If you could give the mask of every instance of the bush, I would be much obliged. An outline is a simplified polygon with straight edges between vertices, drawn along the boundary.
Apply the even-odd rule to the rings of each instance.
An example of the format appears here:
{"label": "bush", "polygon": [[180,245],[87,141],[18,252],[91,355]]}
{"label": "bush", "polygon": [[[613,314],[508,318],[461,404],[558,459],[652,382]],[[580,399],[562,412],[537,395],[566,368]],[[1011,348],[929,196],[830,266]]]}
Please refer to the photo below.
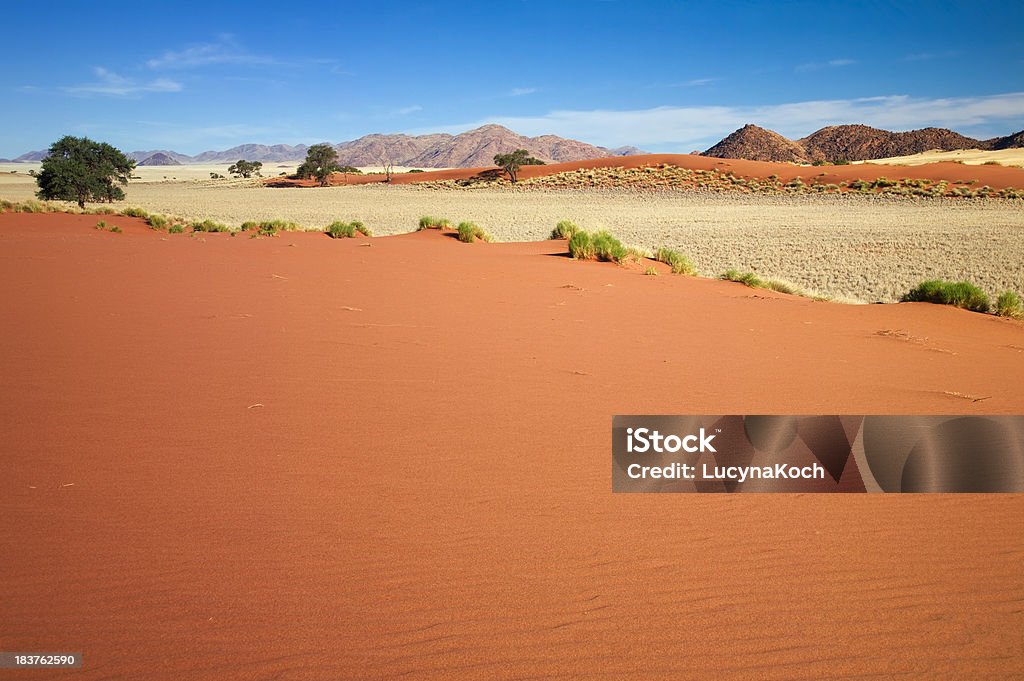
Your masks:
{"label": "bush", "polygon": [[102,230],[106,229],[107,228],[107,224],[105,221],[101,220],[95,224],[95,229]]}
{"label": "bush", "polygon": [[191,223],[192,232],[230,232],[231,230],[228,226],[208,219],[201,222],[197,221]]}
{"label": "bush", "polygon": [[347,223],[340,221],[336,221],[327,227],[325,231],[332,238],[354,238],[357,233],[367,237],[373,236],[371,232],[361,221],[354,221]]}
{"label": "bush", "polygon": [[670,266],[672,272],[676,274],[693,275],[697,273],[691,260],[683,254],[673,250],[665,248],[659,248],[655,255],[655,259]]}
{"label": "bush", "polygon": [[573,222],[567,220],[563,220],[558,222],[550,237],[552,239],[562,239],[569,240],[574,234],[578,232],[580,228]]}
{"label": "bush", "polygon": [[423,173],[424,171],[425,170],[415,168],[407,170],[407,173]]}
{"label": "bush", "polygon": [[653,267],[647,267],[644,272],[645,275],[652,276],[658,276],[658,270]]}
{"label": "bush", "polygon": [[1007,317],[1015,319],[1024,319],[1024,303],[1023,305],[1021,299],[1015,292],[1007,290],[1001,293],[998,297],[996,303],[996,315],[1003,317]]}
{"label": "bush", "polygon": [[120,215],[128,217],[133,217],[145,219],[149,218],[149,213],[143,209],[135,207],[128,207],[130,208],[125,208],[120,211]]}
{"label": "bush", "polygon": [[487,242],[493,241],[491,236],[481,228],[471,222],[461,222],[458,226],[458,239],[463,242],[468,243],[472,243],[477,239]]}
{"label": "bush", "polygon": [[988,296],[978,287],[968,282],[952,282],[940,280],[930,280],[921,283],[902,297],[901,302],[925,302],[949,305],[979,312],[987,312],[990,308],[990,302]]}
{"label": "bush", "polygon": [[147,216],[146,221],[153,229],[163,230],[167,229],[169,222],[168,217],[161,215],[154,214]]}
{"label": "bush", "polygon": [[184,232],[184,225],[178,223],[174,223],[169,226],[167,230],[169,234],[176,234]]}
{"label": "bush", "polygon": [[625,256],[627,251],[620,241],[606,230],[601,230],[592,235],[591,241],[596,259],[600,261],[614,262],[618,262]]}
{"label": "bush", "polygon": [[568,246],[570,254],[573,258],[581,260],[593,259],[595,256],[595,249],[590,234],[582,230],[578,230],[569,240]]}
{"label": "bush", "polygon": [[119,226],[115,225],[109,228],[109,231],[113,233],[122,233],[122,229]]}
{"label": "bush", "polygon": [[438,218],[431,216],[422,216],[419,220],[419,225],[418,230],[433,229],[446,229],[451,228],[451,222],[445,218]]}

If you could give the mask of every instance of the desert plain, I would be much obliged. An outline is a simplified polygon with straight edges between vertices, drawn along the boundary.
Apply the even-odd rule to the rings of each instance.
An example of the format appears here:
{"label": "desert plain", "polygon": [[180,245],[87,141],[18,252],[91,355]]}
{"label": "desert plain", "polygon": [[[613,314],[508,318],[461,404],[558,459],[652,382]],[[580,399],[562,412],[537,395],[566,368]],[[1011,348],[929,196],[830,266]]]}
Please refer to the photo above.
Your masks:
{"label": "desert plain", "polygon": [[[612,495],[609,426],[614,414],[1024,414],[1024,322],[925,303],[844,306],[712,279],[730,266],[869,301],[890,301],[924,277],[967,278],[989,289],[1022,288],[1021,200],[897,199],[831,195],[755,196],[735,193],[360,186],[288,189],[161,177],[130,184],[127,206],[230,223],[280,217],[318,228],[335,219],[361,219],[380,236],[333,240],[317,232],[166,234],[128,216],[0,213],[1,430],[7,474],[0,480],[0,554],[17,558],[0,561],[0,649],[82,651],[81,679],[628,679],[1014,678],[1024,657],[1024,506],[1019,495]],[[629,267],[570,259],[564,242],[545,239],[560,218],[609,229],[629,244],[674,246],[691,255],[704,277],[673,276],[663,264]],[[412,230],[423,213],[476,221],[504,243],[460,243],[451,232]],[[10,173],[0,181],[0,197],[28,199],[32,182]],[[31,678],[66,678],[67,671],[37,671]],[[94,229],[101,217],[123,232]]]}

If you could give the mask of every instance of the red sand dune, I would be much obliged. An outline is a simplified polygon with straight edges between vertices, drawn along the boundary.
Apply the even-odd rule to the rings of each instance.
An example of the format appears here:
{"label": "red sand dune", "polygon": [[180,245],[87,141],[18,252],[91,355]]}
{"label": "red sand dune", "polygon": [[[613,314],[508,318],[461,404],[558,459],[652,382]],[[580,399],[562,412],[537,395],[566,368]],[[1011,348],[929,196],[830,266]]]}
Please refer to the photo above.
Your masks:
{"label": "red sand dune", "polygon": [[160,234],[129,218],[107,218],[125,234],[95,231],[95,216],[1,214],[0,223],[1,474],[0,479],[0,650],[84,652],[83,670],[2,674],[19,679],[642,679],[817,679],[829,677],[1019,678],[1024,651],[1024,499],[1019,495],[902,496],[778,495],[611,495],[609,425],[615,413],[1021,413],[1024,409],[1024,324],[922,303],[855,307],[820,303],[711,280],[658,276],[562,257],[564,242],[465,245],[437,232],[336,241],[311,233],[270,238]]}
{"label": "red sand dune", "polygon": [[[792,164],[717,158],[683,154],[650,154],[633,156],[601,158],[584,161],[522,167],[519,174],[522,179],[545,176],[585,168],[619,167],[634,168],[667,164],[690,169],[730,171],[739,177],[764,179],[774,174],[785,182],[799,176],[805,181],[825,184],[860,179],[871,181],[879,178],[945,180],[951,183],[975,181],[971,188],[979,188],[986,185],[996,189],[1011,187],[1024,189],[1024,168],[996,166],[982,166],[943,162],[912,166],[862,164],[839,166],[796,166]],[[497,167],[485,168],[464,168],[416,173],[398,173],[393,175],[392,184],[405,184],[429,181],[467,179],[484,172],[495,172]],[[344,175],[336,174],[331,177],[331,185],[380,183],[384,181],[384,175]],[[272,186],[316,186],[314,180],[289,180],[282,178],[270,178],[265,181]]]}

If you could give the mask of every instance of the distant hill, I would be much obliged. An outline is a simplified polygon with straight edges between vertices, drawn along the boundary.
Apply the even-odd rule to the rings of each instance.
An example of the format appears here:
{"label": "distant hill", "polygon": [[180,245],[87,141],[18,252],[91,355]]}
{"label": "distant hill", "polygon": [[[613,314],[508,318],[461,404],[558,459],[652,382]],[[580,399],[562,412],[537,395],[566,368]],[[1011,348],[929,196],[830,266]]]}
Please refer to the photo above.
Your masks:
{"label": "distant hill", "polygon": [[[386,161],[399,166],[430,168],[453,167],[480,167],[493,165],[493,155],[522,148],[545,162],[566,162],[613,156],[625,156],[646,153],[634,147],[623,147],[612,150],[549,134],[533,138],[520,135],[502,126],[491,124],[456,135],[438,133],[415,136],[404,134],[373,134],[334,145],[338,151],[340,164],[361,167],[382,165]],[[233,163],[241,159],[265,162],[299,162],[304,160],[309,147],[305,145],[279,145],[245,144],[221,151],[205,151],[193,157],[168,150],[136,151],[127,154],[141,165],[157,154],[181,164],[198,163]],[[39,161],[47,154],[44,150],[18,156],[14,161]]]}
{"label": "distant hill", "polygon": [[183,164],[166,154],[159,152],[150,156],[138,163],[139,166],[176,166]]}
{"label": "distant hill", "polygon": [[433,134],[419,136],[399,135],[369,135],[337,146],[342,164],[356,166],[381,165],[385,158],[397,165],[428,168],[461,167],[482,167],[492,165],[494,155],[525,148],[532,155],[546,162],[565,162],[639,153],[634,147],[614,151],[582,142],[552,135],[546,135],[532,138],[520,135],[500,125],[490,124],[457,135]]}
{"label": "distant hill", "polygon": [[803,163],[809,161],[806,150],[799,144],[788,139],[776,132],[748,123],[706,151],[703,155],[722,158],[732,158],[762,161]]}
{"label": "distant hill", "polygon": [[993,139],[988,141],[992,150],[999,150],[1013,148],[1020,148],[1024,147],[1024,130],[1007,136]]}
{"label": "distant hill", "polygon": [[40,151],[32,151],[17,157],[13,159],[13,162],[37,162],[46,157],[48,151],[44,150]]}
{"label": "distant hill", "polygon": [[800,140],[792,141],[772,131],[748,124],[730,135],[703,153],[707,156],[753,160],[805,162],[823,161],[827,162],[868,160],[911,155],[934,149],[949,151],[964,149],[1002,149],[1024,146],[1024,131],[1005,137],[988,140],[977,140],[946,129],[933,127],[905,132],[894,132],[863,125],[842,125],[825,127]]}
{"label": "distant hill", "polygon": [[892,132],[863,125],[843,125],[826,127],[798,141],[805,149],[811,160],[832,161],[845,160],[856,161],[910,155],[934,149],[949,150],[980,148],[984,145],[982,141],[966,137],[950,130],[938,128],[928,128],[906,132]]}

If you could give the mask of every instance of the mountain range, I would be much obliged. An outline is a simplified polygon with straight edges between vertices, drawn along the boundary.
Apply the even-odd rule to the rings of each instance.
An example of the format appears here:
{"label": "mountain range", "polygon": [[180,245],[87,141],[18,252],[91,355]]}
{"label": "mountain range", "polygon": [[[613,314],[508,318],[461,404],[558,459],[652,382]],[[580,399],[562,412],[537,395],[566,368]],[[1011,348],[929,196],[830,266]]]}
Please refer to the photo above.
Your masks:
{"label": "mountain range", "polygon": [[966,149],[996,150],[1024,146],[1024,131],[1003,137],[981,140],[968,137],[947,129],[933,127],[905,132],[893,132],[862,125],[842,125],[825,127],[799,140],[790,140],[778,133],[752,124],[748,124],[734,132],[703,153],[704,156],[766,161],[803,163],[869,160],[910,155],[936,149],[947,151]]}
{"label": "mountain range", "polygon": [[[358,167],[379,166],[388,163],[399,166],[429,168],[458,168],[491,166],[495,154],[524,149],[545,162],[569,162],[606,157],[645,154],[636,147],[606,148],[552,135],[526,137],[499,125],[490,124],[456,135],[441,133],[418,135],[396,134],[373,134],[332,145],[338,151],[339,164]],[[974,139],[947,129],[931,127],[907,132],[893,132],[863,125],[842,125],[825,127],[801,139],[791,140],[773,131],[749,123],[704,152],[704,156],[780,162],[808,163],[868,160],[909,155],[935,149],[946,151],[971,148],[996,150],[1024,146],[1024,131],[1002,137],[985,140]],[[128,155],[141,165],[160,165],[233,163],[241,159],[266,163],[297,163],[304,159],[309,147],[305,145],[278,145],[244,144],[221,151],[207,151],[191,156],[168,150],[132,151]],[[34,151],[15,158],[14,162],[41,161],[46,151]]]}
{"label": "mountain range", "polygon": [[[399,166],[431,168],[462,167],[481,167],[493,165],[493,155],[523,149],[544,162],[569,162],[603,157],[632,155],[645,153],[634,147],[610,149],[552,135],[533,137],[522,136],[500,125],[490,124],[456,135],[441,133],[414,136],[405,134],[373,134],[333,145],[339,154],[339,164],[358,167],[379,166],[388,163]],[[127,154],[141,165],[165,165],[197,163],[233,163],[241,159],[266,163],[302,161],[306,156],[308,145],[279,145],[245,144],[221,151],[207,151],[191,156],[168,150],[133,151]],[[39,161],[46,156],[47,151],[34,151],[15,158],[14,162]]]}

